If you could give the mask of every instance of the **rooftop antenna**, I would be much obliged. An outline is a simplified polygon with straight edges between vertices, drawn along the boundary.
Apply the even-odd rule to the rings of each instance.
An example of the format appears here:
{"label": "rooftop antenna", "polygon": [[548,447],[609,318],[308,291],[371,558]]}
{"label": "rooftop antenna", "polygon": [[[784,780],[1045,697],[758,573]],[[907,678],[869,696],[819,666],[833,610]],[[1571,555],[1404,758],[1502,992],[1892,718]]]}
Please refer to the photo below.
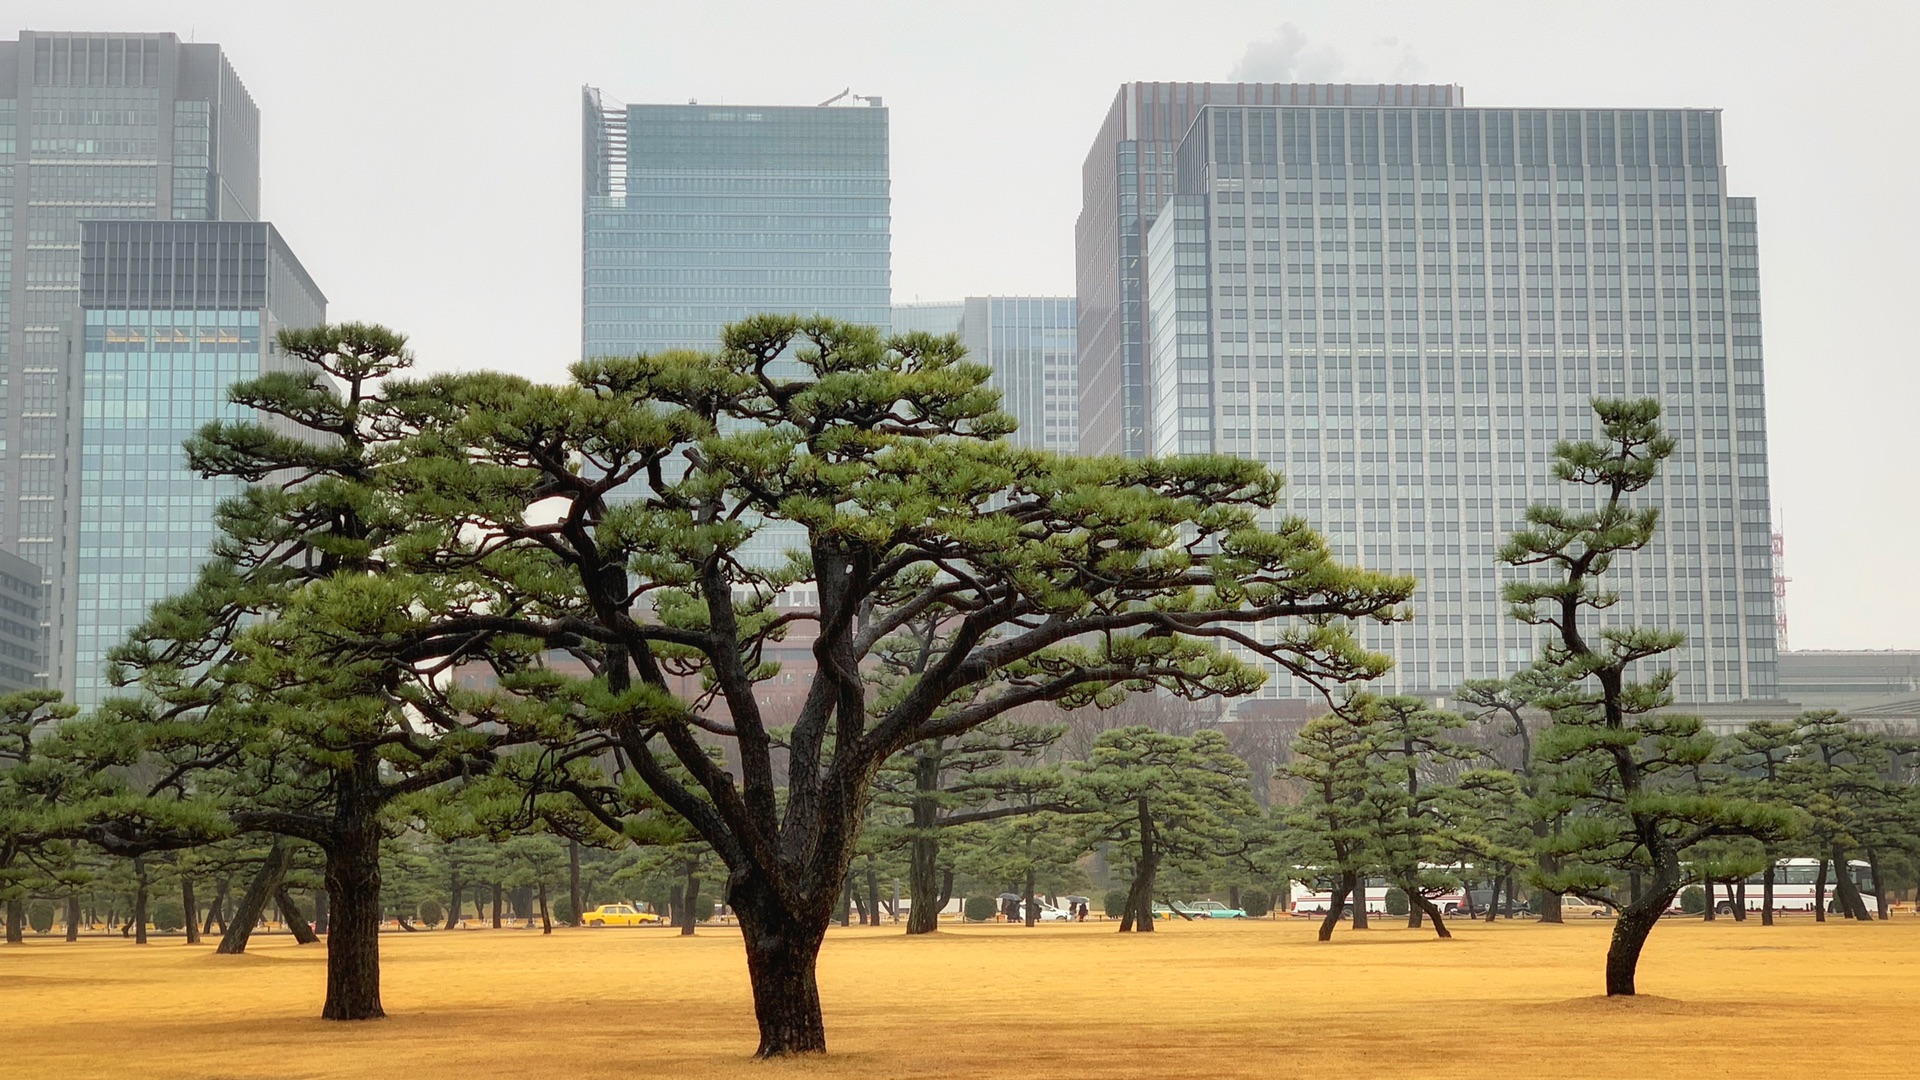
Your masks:
{"label": "rooftop antenna", "polygon": [[820,102],[818,107],[824,107],[829,106],[842,99],[849,96],[852,88],[850,86],[823,102]]}

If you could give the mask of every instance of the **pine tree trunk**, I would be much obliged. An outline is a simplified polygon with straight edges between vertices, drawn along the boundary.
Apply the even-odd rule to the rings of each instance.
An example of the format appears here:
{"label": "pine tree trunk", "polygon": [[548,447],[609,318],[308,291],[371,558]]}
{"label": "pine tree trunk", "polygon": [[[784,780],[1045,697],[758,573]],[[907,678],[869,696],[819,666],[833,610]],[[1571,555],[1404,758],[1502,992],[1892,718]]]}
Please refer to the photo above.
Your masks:
{"label": "pine tree trunk", "polygon": [[1152,907],[1152,893],[1161,853],[1158,846],[1155,828],[1147,798],[1141,795],[1136,801],[1137,827],[1139,833],[1141,854],[1129,892],[1120,932],[1153,932],[1155,928]]}
{"label": "pine tree trunk", "polygon": [[[326,851],[325,884],[332,906],[327,947],[327,989],[322,1019],[343,1021],[373,1019],[384,1016],[380,994],[379,947],[378,939],[382,913],[379,808],[371,802],[344,798],[335,819],[333,843]],[[364,780],[372,780],[370,762],[366,767]]]}
{"label": "pine tree trunk", "polygon": [[1350,872],[1343,872],[1338,887],[1332,895],[1329,908],[1318,929],[1318,940],[1322,942],[1330,941],[1341,918],[1342,912],[1351,897],[1355,875]]}
{"label": "pine tree trunk", "polygon": [[1451,939],[1452,935],[1449,929],[1444,923],[1441,912],[1431,899],[1417,892],[1409,891],[1410,908],[1416,908],[1423,911],[1432,922],[1437,937],[1443,939]]}
{"label": "pine tree trunk", "polygon": [[201,925],[201,934],[211,933],[220,914],[220,909],[225,897],[227,888],[227,879],[223,877],[217,885],[215,895],[207,908],[205,918]]}
{"label": "pine tree trunk", "polygon": [[906,932],[910,935],[937,932],[939,912],[945,903],[936,903],[936,879],[939,844],[936,836],[916,831],[910,842],[909,857],[909,893],[911,900],[908,915]]}
{"label": "pine tree trunk", "polygon": [[1363,930],[1370,928],[1370,915],[1368,909],[1368,897],[1369,889],[1367,877],[1356,872],[1353,888],[1353,910],[1352,929]]}
{"label": "pine tree trunk", "polygon": [[1763,926],[1774,926],[1774,891],[1776,876],[1776,864],[1770,860],[1763,874],[1761,921]]}
{"label": "pine tree trunk", "polygon": [[8,944],[24,944],[25,902],[18,898],[10,898],[5,903],[5,939]]}
{"label": "pine tree trunk", "polygon": [[[1540,922],[1545,923],[1563,924],[1562,894],[1550,891],[1536,891],[1540,905]],[[1536,864],[1543,877],[1550,877],[1558,872],[1558,857],[1542,852],[1537,855]],[[1536,822],[1532,830],[1536,838],[1543,840],[1549,835],[1549,829],[1546,822]]]}
{"label": "pine tree trunk", "polygon": [[1816,893],[1814,901],[1814,911],[1817,922],[1822,923],[1826,922],[1827,908],[1827,898],[1828,864],[1823,858],[1816,873]]}
{"label": "pine tree trunk", "polygon": [[580,846],[578,841],[570,839],[568,845],[569,867],[569,898],[572,914],[572,925],[577,926],[582,924],[583,899],[581,888],[581,875]]}
{"label": "pine tree trunk", "polygon": [[1880,860],[1876,849],[1869,847],[1866,852],[1870,876],[1874,892],[1877,918],[1881,920],[1888,920],[1890,916],[1889,900],[1881,872]]}
{"label": "pine tree trunk", "polygon": [[135,929],[135,943],[143,945],[148,943],[147,927],[149,904],[149,891],[150,885],[143,856],[136,856],[132,859],[136,880],[135,906],[133,922]]}
{"label": "pine tree trunk", "polygon": [[1633,996],[1636,992],[1635,981],[1638,961],[1647,940],[1659,919],[1670,905],[1677,889],[1669,887],[1648,892],[1622,910],[1615,924],[1606,962],[1606,996]]}
{"label": "pine tree trunk", "polygon": [[1489,903],[1484,919],[1490,924],[1495,923],[1500,905],[1500,892],[1501,878],[1498,874],[1489,881]]}
{"label": "pine tree trunk", "polygon": [[867,892],[867,920],[869,925],[876,926],[880,924],[880,902],[875,855],[871,852],[866,856],[865,873]]}
{"label": "pine tree trunk", "polygon": [[541,920],[543,935],[551,935],[553,927],[549,909],[546,885],[543,877],[538,883],[538,890],[537,899],[539,916]]}
{"label": "pine tree trunk", "polygon": [[1872,917],[1866,908],[1853,877],[1845,852],[1840,845],[1834,844],[1831,851],[1836,879],[1836,898],[1846,916],[1859,921],[1871,921]]}
{"label": "pine tree trunk", "polygon": [[693,936],[696,932],[698,917],[697,903],[700,885],[694,865],[690,861],[686,868],[682,893],[683,897],[684,915],[679,922],[680,936]]}
{"label": "pine tree trunk", "polygon": [[1026,872],[1024,895],[1024,923],[1029,929],[1037,924],[1037,905],[1035,895],[1036,872],[1034,867],[1029,865]]}
{"label": "pine tree trunk", "polygon": [[283,882],[275,894],[275,901],[289,930],[299,945],[315,944],[320,940],[305,919],[289,889]]}
{"label": "pine tree trunk", "polygon": [[504,894],[503,885],[497,881],[492,884],[491,924],[493,929],[501,929],[503,924],[503,902]]}
{"label": "pine tree trunk", "polygon": [[451,874],[449,887],[451,899],[448,908],[449,913],[445,926],[449,930],[455,929],[457,925],[463,918],[462,908],[465,885],[459,873],[455,871]]}
{"label": "pine tree trunk", "polygon": [[67,898],[65,940],[71,942],[77,942],[79,935],[79,924],[81,920],[81,908],[78,896],[70,893]]}
{"label": "pine tree trunk", "polygon": [[191,876],[184,873],[181,876],[182,901],[184,914],[184,929],[186,936],[186,943],[190,945],[199,945],[201,940],[201,931],[198,906]]}
{"label": "pine tree trunk", "polygon": [[824,911],[814,918],[798,917],[778,902],[771,888],[758,880],[754,872],[736,872],[729,899],[737,917],[744,940],[760,1038],[756,1057],[769,1058],[826,1052],[826,1039],[816,976],[817,958],[827,922]]}
{"label": "pine tree trunk", "polygon": [[1705,900],[1705,905],[1703,909],[1703,921],[1714,921],[1716,917],[1715,908],[1716,898],[1714,881],[1710,878],[1703,881],[1703,888]]}
{"label": "pine tree trunk", "polygon": [[1733,885],[1734,895],[1732,905],[1733,916],[1736,922],[1743,922],[1747,920],[1746,897],[1746,878],[1742,877]]}
{"label": "pine tree trunk", "polygon": [[258,924],[263,911],[282,880],[291,860],[291,852],[284,840],[276,839],[261,866],[240,899],[216,950],[220,954],[239,954],[244,952],[251,933]]}

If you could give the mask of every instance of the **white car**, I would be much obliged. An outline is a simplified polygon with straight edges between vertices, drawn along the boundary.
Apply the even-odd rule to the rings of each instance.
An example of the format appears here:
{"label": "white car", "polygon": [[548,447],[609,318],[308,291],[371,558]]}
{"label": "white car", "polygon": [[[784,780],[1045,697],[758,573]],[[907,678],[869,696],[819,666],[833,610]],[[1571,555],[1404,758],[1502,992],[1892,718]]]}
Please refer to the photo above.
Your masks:
{"label": "white car", "polygon": [[[1070,921],[1071,916],[1063,909],[1049,904],[1042,900],[1035,899],[1036,921],[1040,922],[1051,921]],[[1017,921],[1024,922],[1026,916],[1024,903],[1017,906]]]}

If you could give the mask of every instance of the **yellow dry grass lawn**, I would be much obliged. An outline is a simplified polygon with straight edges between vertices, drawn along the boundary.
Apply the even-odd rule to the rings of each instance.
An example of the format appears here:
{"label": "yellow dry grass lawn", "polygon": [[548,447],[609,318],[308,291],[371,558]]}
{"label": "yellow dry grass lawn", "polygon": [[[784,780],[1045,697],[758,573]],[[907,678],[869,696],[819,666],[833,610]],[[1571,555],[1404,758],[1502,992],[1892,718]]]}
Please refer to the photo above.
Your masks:
{"label": "yellow dry grass lawn", "polygon": [[142,948],[116,940],[0,947],[1,1077],[207,1078],[398,1077],[408,1080],[496,1077],[942,1077],[987,1078],[1342,1077],[1764,1077],[1909,1075],[1920,1054],[1920,918],[1879,924],[1672,922],[1657,929],[1641,971],[1641,999],[1596,998],[1609,923],[1462,925],[1451,943],[1399,927],[1348,932],[1321,946],[1305,922],[1175,924],[1150,935],[1116,935],[1111,924],[958,928],[912,941],[893,928],[834,930],[820,964],[832,1054],[823,1060],[750,1064],[755,1037],[738,933],[714,928],[688,940],[658,929],[401,933],[384,937],[386,1021],[333,1025],[316,1019],[323,987],[323,952],[273,937],[234,958],[167,939]]}

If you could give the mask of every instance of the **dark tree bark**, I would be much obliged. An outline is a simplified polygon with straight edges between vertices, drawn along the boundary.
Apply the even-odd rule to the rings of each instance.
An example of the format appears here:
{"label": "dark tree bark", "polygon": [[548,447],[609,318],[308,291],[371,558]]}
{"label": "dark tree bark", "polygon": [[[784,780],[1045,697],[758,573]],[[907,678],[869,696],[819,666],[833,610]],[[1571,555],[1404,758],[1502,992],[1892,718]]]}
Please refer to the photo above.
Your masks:
{"label": "dark tree bark", "polygon": [[1635,982],[1638,961],[1647,939],[1677,892],[1673,886],[1665,886],[1643,893],[1640,898],[1622,909],[1614,927],[1606,964],[1606,992],[1608,996],[1631,996],[1636,993]]}
{"label": "dark tree bark", "polygon": [[1836,887],[1835,896],[1845,916],[1860,921],[1871,921],[1872,917],[1866,907],[1853,878],[1850,866],[1840,845],[1836,844],[1831,847],[1831,857],[1834,869]]}
{"label": "dark tree bark", "polygon": [[1736,881],[1733,887],[1734,895],[1732,903],[1732,913],[1736,922],[1744,922],[1747,918],[1746,895],[1746,878],[1742,877]]}
{"label": "dark tree bark", "polygon": [[181,877],[182,900],[184,916],[183,921],[187,945],[199,945],[201,940],[201,931],[199,910],[191,876],[183,873]]}
{"label": "dark tree bark", "polygon": [[135,928],[135,943],[144,945],[148,943],[147,925],[148,917],[150,884],[143,856],[134,856],[133,863],[136,881],[135,907],[133,915],[133,924]]}
{"label": "dark tree bark", "polygon": [[1155,824],[1151,816],[1148,798],[1143,794],[1135,800],[1141,855],[1135,870],[1135,877],[1130,886],[1125,912],[1119,932],[1153,932],[1155,928],[1152,907],[1152,894],[1158,867],[1162,854],[1158,845]]}
{"label": "dark tree bark", "polygon": [[24,944],[25,906],[23,900],[16,898],[10,898],[5,903],[5,939],[8,944]]}
{"label": "dark tree bark", "polygon": [[[1545,923],[1563,924],[1562,895],[1551,891],[1535,890],[1540,904],[1540,922]],[[1556,874],[1559,868],[1558,857],[1542,852],[1537,856],[1537,864],[1544,877]],[[1533,832],[1537,840],[1544,841],[1549,835],[1548,825],[1544,822],[1535,822]]]}
{"label": "dark tree bark", "polygon": [[1866,851],[1869,872],[1875,898],[1876,915],[1881,920],[1886,920],[1890,918],[1889,900],[1883,879],[1877,849],[1869,847]]}
{"label": "dark tree bark", "polygon": [[502,929],[504,892],[502,884],[497,881],[492,884],[492,898],[491,917],[492,929]]}
{"label": "dark tree bark", "polygon": [[1494,923],[1497,917],[1500,905],[1500,897],[1501,877],[1496,875],[1490,880],[1489,899],[1488,907],[1485,914],[1485,920],[1490,924]]}
{"label": "dark tree bark", "polygon": [[1829,864],[1823,859],[1816,873],[1816,892],[1814,900],[1814,911],[1817,923],[1825,923],[1827,914],[1827,889]]}
{"label": "dark tree bark", "polygon": [[764,1059],[794,1054],[822,1053],[827,1049],[815,971],[818,952],[824,935],[827,910],[793,912],[781,904],[773,889],[751,872],[735,874],[728,899],[739,921],[746,949],[760,1035],[756,1056]]}
{"label": "dark tree bark", "polygon": [[457,868],[451,872],[449,887],[450,899],[448,907],[448,916],[444,927],[449,930],[455,929],[463,917],[463,899],[465,892],[465,884]]}
{"label": "dark tree bark", "polygon": [[1715,907],[1716,903],[1715,882],[1709,877],[1703,881],[1703,889],[1705,900],[1703,911],[1703,921],[1714,921],[1716,917]]}
{"label": "dark tree bark", "polygon": [[318,943],[319,939],[304,917],[289,889],[283,882],[275,894],[275,902],[281,913],[285,923],[298,944],[305,945]]}
{"label": "dark tree bark", "polygon": [[66,911],[66,922],[65,941],[76,942],[79,936],[79,924],[81,920],[81,909],[77,894],[69,894],[67,898]]}
{"label": "dark tree bark", "polygon": [[920,802],[916,799],[914,810],[916,829],[909,846],[909,894],[912,902],[909,908],[906,932],[910,935],[932,933],[938,929],[938,916],[947,901],[943,898],[935,904],[936,892],[945,893],[936,887],[938,841],[931,833],[931,826],[920,830]]}
{"label": "dark tree bark", "polygon": [[551,935],[553,927],[549,909],[546,885],[543,877],[538,883],[537,898],[539,916],[541,920],[543,935]]}
{"label": "dark tree bark", "polygon": [[696,932],[698,917],[697,903],[699,896],[700,883],[693,862],[686,863],[684,883],[682,889],[684,914],[678,921],[681,936],[693,936]]}
{"label": "dark tree bark", "polygon": [[1024,924],[1030,928],[1035,926],[1037,922],[1037,905],[1035,895],[1036,871],[1031,865],[1027,869],[1025,879],[1024,898]]}
{"label": "dark tree bark", "polygon": [[1441,912],[1431,899],[1418,892],[1409,891],[1410,908],[1422,910],[1431,921],[1437,937],[1443,939],[1450,939],[1452,935],[1449,928],[1445,925]]}
{"label": "dark tree bark", "polygon": [[258,924],[267,904],[283,879],[291,859],[291,853],[285,841],[276,839],[261,866],[240,899],[216,950],[220,954],[239,954],[244,952],[251,933]]}
{"label": "dark tree bark", "polygon": [[1356,930],[1370,929],[1370,915],[1368,909],[1368,878],[1356,872],[1352,895],[1353,912],[1352,919],[1352,928]]}
{"label": "dark tree bark", "polygon": [[581,925],[582,921],[583,902],[581,888],[581,873],[580,846],[577,840],[570,839],[568,845],[569,869],[569,898],[572,915],[571,923],[575,926]]}
{"label": "dark tree bark", "polygon": [[363,1020],[384,1017],[381,1001],[378,939],[382,908],[379,848],[382,835],[379,800],[367,794],[379,790],[377,760],[369,753],[354,763],[351,782],[341,783],[330,843],[326,849],[325,886],[332,904],[327,949],[327,992],[321,1018],[329,1020]]}
{"label": "dark tree bark", "polygon": [[1349,871],[1342,873],[1339,885],[1332,894],[1329,908],[1319,927],[1318,940],[1322,942],[1330,941],[1342,915],[1343,910],[1352,894],[1355,886],[1355,874]]}
{"label": "dark tree bark", "polygon": [[868,852],[865,862],[865,877],[867,892],[867,903],[866,912],[869,925],[876,926],[880,925],[880,903],[875,854]]}
{"label": "dark tree bark", "polygon": [[[206,914],[201,926],[201,933],[205,934],[213,932],[216,921],[220,920],[222,907],[228,886],[228,879],[223,877],[217,884],[215,896],[207,907]],[[224,922],[221,927],[224,934]]]}
{"label": "dark tree bark", "polygon": [[1761,921],[1763,926],[1772,926],[1774,922],[1774,890],[1776,878],[1776,864],[1770,861],[1763,873]]}

